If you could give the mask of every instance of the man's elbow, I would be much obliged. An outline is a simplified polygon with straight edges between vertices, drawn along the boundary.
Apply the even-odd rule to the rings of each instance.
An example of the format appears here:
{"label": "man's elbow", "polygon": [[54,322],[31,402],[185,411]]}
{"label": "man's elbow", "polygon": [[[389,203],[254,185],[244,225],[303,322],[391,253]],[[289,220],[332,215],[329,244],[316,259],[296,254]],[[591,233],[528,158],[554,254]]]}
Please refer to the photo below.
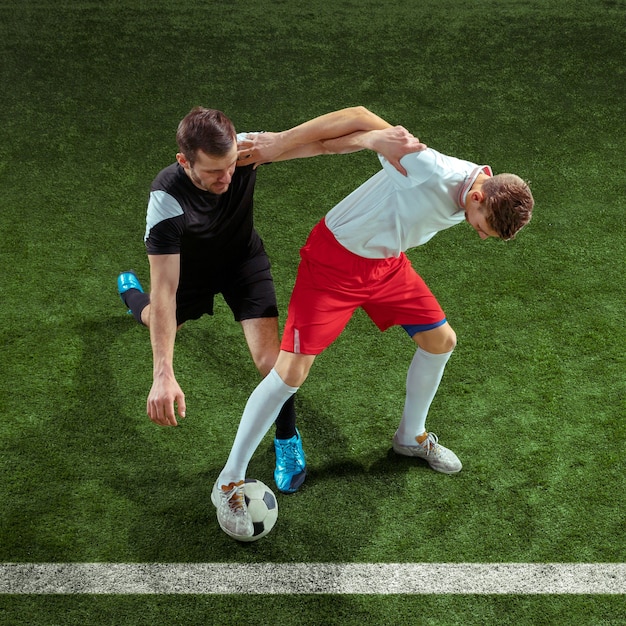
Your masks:
{"label": "man's elbow", "polygon": [[373,113],[363,105],[357,105],[346,109],[355,120],[362,120],[364,123],[372,119],[372,117],[375,117]]}
{"label": "man's elbow", "polygon": [[354,130],[378,130],[386,128],[391,125],[363,105],[358,105],[348,109],[354,120],[355,124]]}

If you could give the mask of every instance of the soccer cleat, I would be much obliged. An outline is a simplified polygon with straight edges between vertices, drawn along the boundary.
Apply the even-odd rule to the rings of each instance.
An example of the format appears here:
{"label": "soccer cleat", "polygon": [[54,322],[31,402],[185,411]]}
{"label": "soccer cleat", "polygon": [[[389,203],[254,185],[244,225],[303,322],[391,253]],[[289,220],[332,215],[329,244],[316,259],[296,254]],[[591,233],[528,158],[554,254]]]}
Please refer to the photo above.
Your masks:
{"label": "soccer cleat", "polygon": [[[134,271],[131,270],[118,274],[117,283],[118,292],[123,303],[126,305],[123,295],[126,292],[131,289],[136,289],[142,293],[144,293],[143,289]],[[128,314],[132,314],[132,310],[128,310]]]}
{"label": "soccer cleat", "polygon": [[136,289],[143,293],[143,289],[135,273],[131,270],[118,274],[117,283],[118,292],[123,301],[122,295],[127,291],[131,289]]}
{"label": "soccer cleat", "polygon": [[298,490],[303,483],[306,477],[306,465],[305,456],[299,431],[296,428],[296,435],[288,439],[274,439],[274,444],[276,456],[276,465],[274,473],[274,477],[278,490],[284,493],[292,493]]}
{"label": "soccer cleat", "polygon": [[437,471],[447,474],[453,474],[458,472],[462,469],[462,465],[455,453],[438,443],[438,437],[434,433],[430,433],[421,445],[415,438],[416,445],[403,445],[399,443],[396,432],[393,439],[393,450],[398,454],[406,456],[422,458],[427,461],[431,468]]}
{"label": "soccer cleat", "polygon": [[211,497],[212,502],[216,508],[218,522],[222,530],[227,534],[235,539],[252,537],[254,533],[254,526],[248,512],[244,494],[244,487],[245,481],[242,480],[236,483],[231,483],[227,485],[219,486],[217,480],[212,490]]}

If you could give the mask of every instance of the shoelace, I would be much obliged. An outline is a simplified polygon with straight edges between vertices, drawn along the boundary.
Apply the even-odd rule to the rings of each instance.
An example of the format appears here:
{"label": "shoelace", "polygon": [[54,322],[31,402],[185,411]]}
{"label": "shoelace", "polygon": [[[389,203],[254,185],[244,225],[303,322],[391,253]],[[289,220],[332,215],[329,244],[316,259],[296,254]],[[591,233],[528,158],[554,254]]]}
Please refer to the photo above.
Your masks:
{"label": "shoelace", "polygon": [[246,509],[244,505],[245,502],[244,497],[244,482],[240,481],[239,483],[231,483],[227,486],[231,489],[220,488],[225,498],[229,508],[235,515],[246,515]]}
{"label": "shoelace", "polygon": [[426,451],[427,456],[436,450],[436,445],[438,441],[438,436],[433,433],[428,433],[427,438],[420,444]]}
{"label": "shoelace", "polygon": [[286,471],[292,473],[299,468],[299,464],[297,459],[298,455],[297,450],[297,446],[295,443],[281,442],[279,440],[279,446],[280,446]]}

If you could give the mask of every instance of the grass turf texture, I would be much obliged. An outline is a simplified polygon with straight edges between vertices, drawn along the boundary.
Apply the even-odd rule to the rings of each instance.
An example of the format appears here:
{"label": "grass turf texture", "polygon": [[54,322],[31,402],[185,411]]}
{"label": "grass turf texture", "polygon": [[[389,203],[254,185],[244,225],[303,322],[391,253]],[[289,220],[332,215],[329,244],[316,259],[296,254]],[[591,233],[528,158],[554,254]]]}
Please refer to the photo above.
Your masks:
{"label": "grass turf texture", "polygon": [[[624,397],[624,134],[626,2],[617,1],[453,2],[203,2],[119,2],[1,2],[0,215],[2,278],[0,389],[0,562],[304,562],[308,561],[373,562],[624,562]],[[538,204],[532,224],[513,243],[481,242],[465,225],[445,232],[409,255],[442,303],[460,339],[427,423],[464,461],[464,472],[450,478],[390,453],[390,442],[402,409],[404,378],[413,348],[401,330],[380,334],[364,315],[357,314],[336,344],[320,358],[296,402],[311,475],[300,494],[281,498],[279,523],[267,539],[241,548],[219,531],[209,499],[210,486],[227,456],[243,405],[257,378],[238,327],[221,301],[214,317],[186,326],[177,340],[176,370],[187,396],[188,418],[178,430],[159,430],[143,415],[152,374],[148,333],[126,316],[114,288],[117,271],[133,266],[148,288],[142,236],[148,187],[157,170],[173,161],[175,124],[196,103],[226,110],[240,130],[279,130],[341,106],[364,104],[393,123],[403,124],[435,149],[529,178]],[[227,623],[235,617],[280,623],[395,623],[400,619],[427,624],[543,623],[618,624],[625,608],[621,597],[472,597],[245,598],[232,613],[234,598],[0,598],[0,623]],[[361,153],[267,166],[259,174],[255,219],[272,259],[281,310],[285,311],[301,245],[312,225],[338,200],[379,168],[373,154]],[[272,485],[273,453],[269,436],[253,459],[249,474]]]}

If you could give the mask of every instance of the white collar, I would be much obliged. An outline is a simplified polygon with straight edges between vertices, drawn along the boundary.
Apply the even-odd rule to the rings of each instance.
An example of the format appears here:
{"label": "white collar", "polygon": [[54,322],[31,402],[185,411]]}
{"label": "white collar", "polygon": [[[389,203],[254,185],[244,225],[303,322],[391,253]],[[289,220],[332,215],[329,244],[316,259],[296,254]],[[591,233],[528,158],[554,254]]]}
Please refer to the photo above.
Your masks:
{"label": "white collar", "polygon": [[467,194],[480,174],[483,173],[490,177],[494,175],[493,174],[491,167],[487,165],[483,165],[475,168],[465,180],[459,194],[458,203],[461,208],[465,209]]}

